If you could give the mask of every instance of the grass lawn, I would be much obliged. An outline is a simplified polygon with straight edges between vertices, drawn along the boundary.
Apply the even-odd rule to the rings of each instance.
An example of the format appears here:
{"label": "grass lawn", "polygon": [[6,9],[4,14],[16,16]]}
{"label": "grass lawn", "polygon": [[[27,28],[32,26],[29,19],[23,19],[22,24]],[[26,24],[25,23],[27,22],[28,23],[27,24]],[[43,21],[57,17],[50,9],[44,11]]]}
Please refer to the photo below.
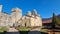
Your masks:
{"label": "grass lawn", "polygon": [[17,27],[16,29],[20,31],[27,31],[31,30],[31,28],[25,27]]}
{"label": "grass lawn", "polygon": [[16,29],[20,31],[21,34],[28,34],[29,30],[33,29],[31,28],[33,27],[17,27]]}
{"label": "grass lawn", "polygon": [[47,32],[47,29],[42,29],[39,31],[43,32]]}
{"label": "grass lawn", "polygon": [[3,32],[8,30],[8,28],[6,27],[1,27],[0,30],[0,32]]}

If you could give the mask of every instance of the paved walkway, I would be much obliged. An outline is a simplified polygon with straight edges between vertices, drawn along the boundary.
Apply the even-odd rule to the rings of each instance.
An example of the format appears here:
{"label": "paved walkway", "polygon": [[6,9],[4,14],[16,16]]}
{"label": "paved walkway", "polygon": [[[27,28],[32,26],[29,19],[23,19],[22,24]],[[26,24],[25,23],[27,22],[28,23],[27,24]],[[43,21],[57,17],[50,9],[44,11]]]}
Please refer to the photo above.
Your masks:
{"label": "paved walkway", "polygon": [[17,29],[13,28],[10,28],[9,26],[9,30],[4,34],[20,34]]}
{"label": "paved walkway", "polygon": [[41,28],[33,28],[35,29],[29,30],[31,31],[27,33],[29,34],[41,34],[40,29]]}
{"label": "paved walkway", "polygon": [[31,29],[30,31],[40,31],[40,28],[33,28],[35,29]]}
{"label": "paved walkway", "polygon": [[18,30],[14,28],[9,28],[8,32],[18,32]]}
{"label": "paved walkway", "polygon": [[[40,29],[41,28],[33,28],[35,29],[31,29],[29,33],[28,31],[28,34],[41,34]],[[21,34],[18,32],[19,31],[14,28],[9,28],[9,31],[5,34]]]}

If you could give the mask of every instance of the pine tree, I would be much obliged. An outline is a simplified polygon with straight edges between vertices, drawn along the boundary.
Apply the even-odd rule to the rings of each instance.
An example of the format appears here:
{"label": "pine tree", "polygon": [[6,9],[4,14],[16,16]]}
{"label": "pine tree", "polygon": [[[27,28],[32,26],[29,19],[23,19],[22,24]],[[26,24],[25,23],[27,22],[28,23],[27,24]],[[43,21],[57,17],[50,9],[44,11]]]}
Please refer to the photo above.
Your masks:
{"label": "pine tree", "polygon": [[59,25],[59,21],[56,15],[55,14],[54,12],[53,15],[52,22],[53,26],[51,27],[55,28],[56,25]]}

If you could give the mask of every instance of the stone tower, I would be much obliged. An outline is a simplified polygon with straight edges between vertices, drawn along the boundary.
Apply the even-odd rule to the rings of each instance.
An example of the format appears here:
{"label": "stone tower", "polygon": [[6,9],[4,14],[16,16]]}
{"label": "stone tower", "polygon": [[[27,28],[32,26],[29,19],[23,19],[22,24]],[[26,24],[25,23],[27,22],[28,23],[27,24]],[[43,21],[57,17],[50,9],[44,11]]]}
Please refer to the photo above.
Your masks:
{"label": "stone tower", "polygon": [[0,5],[0,13],[2,10],[2,5]]}
{"label": "stone tower", "polygon": [[12,23],[15,23],[15,25],[22,16],[22,10],[16,7],[17,8],[13,8],[12,11],[11,18],[12,16]]}
{"label": "stone tower", "polygon": [[35,10],[34,8],[32,15],[36,16],[37,14],[36,8]]}
{"label": "stone tower", "polygon": [[31,12],[29,10],[27,13],[27,16],[31,16]]}

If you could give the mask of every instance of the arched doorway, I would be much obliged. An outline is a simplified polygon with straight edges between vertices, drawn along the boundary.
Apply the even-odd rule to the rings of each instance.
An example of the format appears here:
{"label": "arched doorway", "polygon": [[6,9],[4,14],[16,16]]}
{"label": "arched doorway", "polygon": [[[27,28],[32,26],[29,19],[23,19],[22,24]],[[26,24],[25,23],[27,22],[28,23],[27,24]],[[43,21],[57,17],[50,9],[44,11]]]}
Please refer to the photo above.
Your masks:
{"label": "arched doorway", "polygon": [[26,28],[26,24],[25,22],[25,26]]}

